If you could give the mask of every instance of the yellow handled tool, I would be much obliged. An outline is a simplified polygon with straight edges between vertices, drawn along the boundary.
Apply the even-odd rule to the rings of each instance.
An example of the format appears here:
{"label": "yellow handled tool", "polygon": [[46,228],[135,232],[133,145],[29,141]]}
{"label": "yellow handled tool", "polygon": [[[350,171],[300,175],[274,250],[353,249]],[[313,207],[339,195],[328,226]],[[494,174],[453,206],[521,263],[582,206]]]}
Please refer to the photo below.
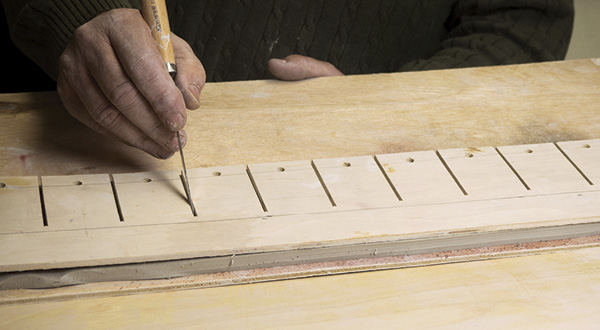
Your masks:
{"label": "yellow handled tool", "polygon": [[[142,14],[144,18],[151,30],[152,35],[156,43],[161,56],[165,63],[166,69],[174,80],[177,72],[169,22],[167,8],[164,0],[141,0],[139,1]],[[198,216],[192,199],[182,147],[180,133],[177,132],[180,154],[183,166],[182,179],[190,207],[194,216]]]}

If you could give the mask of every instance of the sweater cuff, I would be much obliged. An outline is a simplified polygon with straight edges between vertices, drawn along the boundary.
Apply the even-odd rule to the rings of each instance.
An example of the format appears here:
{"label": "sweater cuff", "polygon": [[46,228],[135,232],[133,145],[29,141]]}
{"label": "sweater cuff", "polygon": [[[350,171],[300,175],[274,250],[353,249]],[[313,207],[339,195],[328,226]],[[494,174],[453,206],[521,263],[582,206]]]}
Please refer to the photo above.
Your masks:
{"label": "sweater cuff", "polygon": [[78,27],[90,20],[100,13],[117,8],[137,8],[137,1],[119,0],[107,0],[101,1],[87,0],[33,0],[18,11],[16,19],[10,28],[11,38],[20,50],[37,64],[51,77],[56,80],[58,76],[58,59],[68,44],[73,34]]}

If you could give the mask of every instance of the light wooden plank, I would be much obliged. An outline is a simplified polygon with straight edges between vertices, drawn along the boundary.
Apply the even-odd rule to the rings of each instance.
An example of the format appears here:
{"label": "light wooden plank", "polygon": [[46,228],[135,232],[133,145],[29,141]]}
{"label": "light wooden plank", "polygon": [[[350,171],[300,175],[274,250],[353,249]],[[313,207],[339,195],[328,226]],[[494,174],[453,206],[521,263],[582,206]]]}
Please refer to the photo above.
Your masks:
{"label": "light wooden plank", "polygon": [[379,155],[377,157],[403,200],[408,203],[421,203],[425,204],[432,203],[452,202],[464,200],[466,198],[434,151],[417,152]]}
{"label": "light wooden plank", "polygon": [[584,141],[575,141],[559,142],[558,145],[568,156],[589,180],[595,185],[600,185],[600,140],[586,140]]}
{"label": "light wooden plank", "polygon": [[38,182],[38,177],[0,177],[0,234],[30,232],[44,230],[43,222],[42,210],[39,193]]}
{"label": "light wooden plank", "polygon": [[398,206],[399,200],[373,157],[367,156],[353,157],[330,159],[318,159],[313,161],[320,174],[338,209],[365,209],[377,207],[381,207]]}
{"label": "light wooden plank", "polygon": [[116,188],[123,217],[123,225],[145,225],[167,223],[187,222],[195,220],[190,207],[178,172],[172,171],[162,171],[158,172],[137,173],[129,174],[117,174],[113,175]]}
{"label": "light wooden plank", "polygon": [[190,169],[188,173],[191,191],[199,219],[216,220],[238,219],[255,217],[259,217],[265,215],[259,200],[244,166],[239,165],[237,166],[227,166],[212,168],[206,168]]}
{"label": "light wooden plank", "polygon": [[[562,194],[560,199],[553,195],[532,196],[515,198],[408,206],[393,208],[273,216],[264,218],[241,219],[234,221],[193,222],[146,226],[125,226],[118,228],[100,228],[94,229],[5,235],[0,242],[0,271],[8,271],[104,265],[243,254],[255,254],[254,263],[263,265],[262,252],[287,251],[292,260],[300,255],[316,255],[324,259],[342,256],[349,257],[345,247],[363,243],[366,250],[369,243],[410,239],[437,240],[477,240],[478,234],[499,231],[515,237],[511,230],[592,223],[599,222],[600,191],[589,191],[581,193]],[[339,247],[330,255],[319,255],[320,247]],[[48,242],[42,251],[37,247],[41,242]],[[279,261],[271,260],[275,266]],[[479,242],[483,247],[487,242]],[[471,235],[462,236],[466,232]]]}
{"label": "light wooden plank", "polygon": [[[202,92],[199,111],[188,112],[186,158],[189,168],[366,155],[491,145],[514,145],[600,138],[599,109],[597,105],[600,94],[600,67],[597,60],[583,60],[450,70],[349,76],[314,79],[293,83],[263,80],[206,84]],[[70,117],[55,93],[10,94],[0,95],[2,131],[0,138],[0,176],[52,175],[80,173],[120,173],[180,169],[180,160],[174,157],[167,161],[154,159],[141,152],[97,134]]]}
{"label": "light wooden plank", "polygon": [[247,165],[250,171],[259,192],[269,213],[274,215],[283,214],[296,214],[303,213],[309,210],[312,212],[331,211],[333,207],[323,187],[312,166],[310,161],[290,161],[290,162],[255,164]]}
{"label": "light wooden plank", "polygon": [[533,145],[507,146],[498,148],[508,161],[531,189],[531,192],[547,194],[589,190],[593,188],[560,151],[554,144],[534,144]]}
{"label": "light wooden plank", "polygon": [[597,310],[600,300],[600,247],[518,257],[371,272],[362,272],[333,276],[323,276],[285,281],[135,294],[51,302],[8,305],[0,306],[0,328],[13,329],[43,328],[48,329],[83,328],[113,329],[122,328],[166,329],[206,328],[213,329],[291,329],[306,328],[377,329],[412,328],[481,329],[483,324],[486,329],[595,329],[600,319]]}
{"label": "light wooden plank", "polygon": [[480,147],[478,148],[467,148],[440,150],[440,153],[458,180],[462,185],[468,194],[470,198],[477,199],[496,198],[513,197],[522,195],[528,192],[526,188],[507,164],[496,151],[494,147]]}
{"label": "light wooden plank", "polygon": [[[526,163],[530,171],[527,175],[535,172],[533,167],[536,163],[541,169],[536,178],[559,183],[573,177],[573,172],[588,186],[570,192],[570,185],[549,186],[555,194],[548,194],[546,190],[522,193],[523,187],[516,190],[516,195],[491,198],[487,187],[472,196],[461,195],[458,185],[434,151],[377,156],[401,195],[404,187],[429,187],[406,196],[415,198],[412,201],[394,201],[395,204],[346,209],[332,206],[317,174],[320,170],[308,161],[248,165],[250,175],[243,175],[243,167],[194,170],[195,189],[206,194],[221,189],[224,191],[215,193],[216,199],[227,195],[227,190],[244,187],[238,207],[240,219],[228,214],[227,208],[222,211],[222,218],[193,218],[184,197],[180,180],[173,171],[169,180],[160,181],[157,173],[149,183],[142,180],[151,174],[124,175],[115,178],[136,178],[129,182],[116,180],[125,222],[113,221],[114,225],[81,226],[98,216],[95,190],[77,190],[85,186],[99,190],[99,193],[110,197],[109,212],[114,212],[114,200],[106,176],[93,176],[97,184],[72,185],[74,179],[86,180],[86,176],[57,177],[48,188],[55,206],[63,188],[69,202],[62,205],[64,213],[76,215],[71,228],[86,230],[61,230],[66,228],[49,226],[49,230],[42,233],[10,234],[0,240],[0,272],[210,257],[245,254],[251,264],[290,262],[301,259],[351,257],[348,247],[414,239],[444,241],[466,240],[465,242],[487,244],[477,240],[480,233],[501,232],[518,239],[535,238],[536,230],[524,236],[512,235],[508,230],[543,229],[546,226],[589,224],[600,221],[600,190],[588,184],[553,144],[536,146],[533,153],[529,154],[522,150],[531,146],[516,146],[525,155],[538,154],[545,157]],[[367,162],[367,158],[347,158],[364,162],[367,177],[376,174],[379,186],[374,190],[368,183],[372,180],[358,181],[351,175],[331,192],[346,196],[358,206],[362,196],[348,192],[359,188],[374,194],[376,198],[383,192],[394,196],[377,164]],[[504,176],[516,181],[491,151],[470,170],[468,166],[457,166],[466,183],[484,181],[490,176],[502,175],[497,169],[504,168]],[[141,208],[139,222],[129,221],[129,206]],[[556,166],[555,171],[545,170],[547,162],[564,161],[568,166]],[[267,252],[279,252],[287,257],[266,261]],[[259,193],[269,211],[266,214],[257,207]],[[232,174],[228,185],[221,186],[215,181]],[[489,179],[502,189],[508,189],[503,180]],[[392,175],[401,172],[410,184],[400,181]],[[328,167],[326,160],[322,169],[332,168],[335,173],[349,168]],[[42,252],[35,247],[40,242],[49,242]],[[214,186],[202,184],[202,180],[213,180]],[[555,153],[539,151],[552,146]],[[450,200],[448,191],[459,192]],[[333,248],[321,256],[321,248]],[[438,151],[449,155],[458,151]],[[252,178],[257,189],[252,193]],[[221,171],[221,176],[213,176],[213,172]],[[472,234],[465,237],[461,236],[465,231]],[[510,148],[506,154],[514,158]],[[252,207],[245,213],[245,205]]]}
{"label": "light wooden plank", "polygon": [[48,229],[55,230],[100,228],[105,227],[113,227],[119,225],[119,218],[115,200],[108,175],[101,175],[46,176],[42,178],[44,201],[47,215]]}

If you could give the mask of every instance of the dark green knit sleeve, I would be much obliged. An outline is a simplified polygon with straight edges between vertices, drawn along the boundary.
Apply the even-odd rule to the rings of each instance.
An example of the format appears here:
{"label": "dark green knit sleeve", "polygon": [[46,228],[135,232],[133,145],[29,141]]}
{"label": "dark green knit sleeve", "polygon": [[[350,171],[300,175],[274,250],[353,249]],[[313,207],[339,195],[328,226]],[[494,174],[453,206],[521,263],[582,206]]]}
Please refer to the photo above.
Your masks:
{"label": "dark green knit sleeve", "polygon": [[441,44],[441,49],[431,57],[410,62],[401,66],[398,71],[430,70],[467,67],[561,60],[565,57],[571,36],[574,16],[573,0],[459,0],[454,5],[451,16],[446,23],[448,34]]}
{"label": "dark green knit sleeve", "polygon": [[58,60],[61,54],[68,44],[75,30],[81,25],[95,17],[99,13],[117,8],[136,8],[138,1],[120,0],[39,0],[19,1],[3,0],[11,37],[16,46],[26,55],[42,68],[50,76],[56,80],[58,75]]}

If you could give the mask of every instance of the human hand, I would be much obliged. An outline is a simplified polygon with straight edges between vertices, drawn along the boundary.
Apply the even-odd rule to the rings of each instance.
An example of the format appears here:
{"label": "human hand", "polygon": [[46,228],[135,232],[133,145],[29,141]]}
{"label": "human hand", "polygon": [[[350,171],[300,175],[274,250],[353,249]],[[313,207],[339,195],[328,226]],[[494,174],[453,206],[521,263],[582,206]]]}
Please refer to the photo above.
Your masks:
{"label": "human hand", "polygon": [[328,62],[317,60],[313,58],[300,55],[290,55],[283,59],[270,59],[267,65],[268,70],[278,79],[288,81],[294,81],[318,77],[333,76],[341,76],[343,75],[335,66]]}
{"label": "human hand", "polygon": [[172,39],[178,71],[175,83],[168,73],[147,25],[139,11],[132,9],[116,9],[101,14],[77,29],[67,47],[60,57],[57,89],[64,106],[71,115],[95,131],[114,137],[157,158],[168,158],[179,149],[176,132],[181,130],[182,145],[188,137],[182,129],[186,122],[186,108],[198,109],[200,93],[205,83],[205,72],[203,66],[185,41],[173,34]]}

